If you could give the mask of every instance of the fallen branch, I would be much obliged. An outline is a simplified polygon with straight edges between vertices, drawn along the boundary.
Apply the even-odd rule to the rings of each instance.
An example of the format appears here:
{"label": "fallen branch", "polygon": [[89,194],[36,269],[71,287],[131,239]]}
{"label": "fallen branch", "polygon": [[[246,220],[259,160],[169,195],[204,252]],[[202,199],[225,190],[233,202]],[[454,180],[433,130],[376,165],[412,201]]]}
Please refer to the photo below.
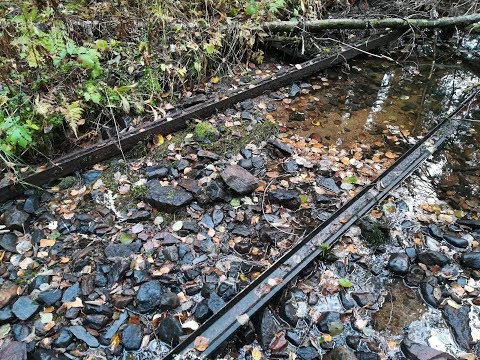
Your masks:
{"label": "fallen branch", "polygon": [[371,28],[375,29],[384,28],[412,28],[426,29],[450,27],[454,26],[459,27],[465,27],[474,23],[480,22],[480,13],[473,13],[475,14],[453,17],[446,17],[435,19],[409,19],[395,18],[373,19],[350,19],[346,18],[340,19],[330,19],[306,21],[278,21],[268,22],[263,25],[263,29],[270,32],[282,32],[296,30],[303,30],[312,32],[316,32],[327,29],[366,29]]}

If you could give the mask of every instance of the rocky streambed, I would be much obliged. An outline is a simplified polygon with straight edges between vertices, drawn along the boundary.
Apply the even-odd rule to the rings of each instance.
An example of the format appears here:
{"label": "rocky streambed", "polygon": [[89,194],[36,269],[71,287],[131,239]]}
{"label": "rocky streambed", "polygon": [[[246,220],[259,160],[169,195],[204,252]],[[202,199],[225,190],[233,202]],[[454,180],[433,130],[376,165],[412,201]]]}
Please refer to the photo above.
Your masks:
{"label": "rocky streambed", "polygon": [[[366,78],[360,62],[349,75],[333,69],[308,81],[243,103],[177,134],[156,138],[147,148],[92,168],[39,190],[28,190],[23,197],[1,205],[3,227],[0,236],[0,360],[11,354],[19,359],[92,358],[159,358],[215,313],[302,237],[391,165],[416,137],[411,135],[418,115],[416,104],[422,100],[421,91],[412,85],[422,76],[374,62],[369,69],[376,75]],[[464,208],[451,207],[440,199],[426,200],[423,192],[398,191],[358,226],[353,228],[335,249],[325,248],[322,258],[255,319],[226,347],[220,357],[260,358],[291,357],[310,360],[320,357],[362,359],[401,358],[400,347],[409,359],[429,351],[433,360],[448,355],[476,354],[476,324],[478,246],[478,205],[465,198]],[[435,105],[432,113],[439,113],[437,102],[432,99],[426,102]],[[332,130],[334,125],[343,131],[337,138]],[[329,122],[341,110],[344,115]]]}

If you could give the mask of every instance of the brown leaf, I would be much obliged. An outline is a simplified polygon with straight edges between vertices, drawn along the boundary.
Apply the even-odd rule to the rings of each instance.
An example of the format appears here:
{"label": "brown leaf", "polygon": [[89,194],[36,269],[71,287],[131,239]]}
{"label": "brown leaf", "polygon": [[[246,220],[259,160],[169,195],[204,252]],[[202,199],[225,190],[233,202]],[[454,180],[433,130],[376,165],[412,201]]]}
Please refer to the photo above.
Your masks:
{"label": "brown leaf", "polygon": [[12,299],[17,296],[18,285],[15,285],[7,289],[1,289],[0,292],[0,308],[2,308],[8,304],[9,304]]}

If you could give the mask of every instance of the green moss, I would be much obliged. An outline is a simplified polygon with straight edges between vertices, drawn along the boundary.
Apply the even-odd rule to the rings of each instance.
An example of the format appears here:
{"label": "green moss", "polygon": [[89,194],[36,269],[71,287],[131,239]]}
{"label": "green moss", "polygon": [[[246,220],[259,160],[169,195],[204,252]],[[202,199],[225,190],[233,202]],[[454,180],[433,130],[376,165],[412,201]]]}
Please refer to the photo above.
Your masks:
{"label": "green moss", "polygon": [[58,185],[59,188],[63,190],[66,189],[70,188],[75,185],[77,181],[76,177],[72,176],[69,176],[62,178],[59,184]]}
{"label": "green moss", "polygon": [[369,230],[364,232],[365,242],[366,240],[367,245],[373,248],[378,248],[383,245],[387,243],[389,240],[388,235],[387,237],[384,233],[376,223],[372,223],[370,228]]}
{"label": "green moss", "polygon": [[126,155],[126,158],[129,159],[137,159],[143,157],[147,155],[147,150],[144,142],[142,141],[141,141],[135,145]]}
{"label": "green moss", "polygon": [[218,130],[210,123],[208,122],[200,122],[195,126],[194,131],[194,138],[198,141],[214,141],[218,138],[219,134]]}
{"label": "green moss", "polygon": [[129,194],[132,198],[137,199],[143,199],[148,193],[148,187],[145,185],[138,185],[132,187]]}

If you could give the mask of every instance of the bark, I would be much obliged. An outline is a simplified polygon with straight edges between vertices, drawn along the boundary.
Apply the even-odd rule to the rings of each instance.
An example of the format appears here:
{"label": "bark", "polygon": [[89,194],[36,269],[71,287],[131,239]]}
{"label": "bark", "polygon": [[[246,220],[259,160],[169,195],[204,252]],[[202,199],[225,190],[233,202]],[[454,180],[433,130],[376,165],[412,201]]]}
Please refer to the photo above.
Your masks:
{"label": "bark", "polygon": [[473,13],[475,14],[453,17],[446,17],[435,19],[408,19],[394,18],[372,19],[350,19],[346,18],[340,19],[334,19],[314,20],[302,22],[298,21],[278,21],[268,22],[263,25],[264,30],[272,32],[282,32],[296,30],[303,30],[313,32],[329,29],[354,29],[397,28],[395,29],[414,27],[412,28],[427,29],[449,27],[455,26],[462,28],[472,24],[480,22],[480,13]]}

